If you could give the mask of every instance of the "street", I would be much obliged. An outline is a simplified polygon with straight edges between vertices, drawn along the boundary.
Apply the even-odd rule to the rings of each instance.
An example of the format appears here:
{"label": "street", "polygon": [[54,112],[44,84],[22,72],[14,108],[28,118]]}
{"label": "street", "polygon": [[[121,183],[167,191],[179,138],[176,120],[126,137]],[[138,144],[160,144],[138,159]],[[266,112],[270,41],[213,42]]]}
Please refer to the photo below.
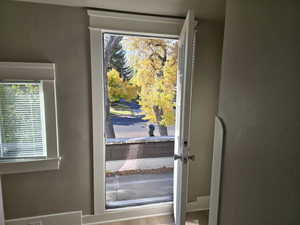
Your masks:
{"label": "street", "polygon": [[[149,136],[148,130],[149,131],[148,125],[150,124],[149,122],[142,119],[143,116],[131,116],[125,115],[127,116],[121,115],[113,115],[111,116],[114,129],[116,136],[116,138],[124,138],[145,137]],[[175,128],[174,124],[173,126],[168,126],[168,135],[170,136],[174,136]],[[155,128],[154,133],[155,136],[160,136],[159,131],[157,124],[153,124]]]}
{"label": "street", "polygon": [[142,174],[124,175],[120,176],[116,175],[113,177],[106,177],[106,204],[108,208],[113,208],[153,203],[161,202],[172,201],[173,195],[173,173],[161,173],[159,174]]}

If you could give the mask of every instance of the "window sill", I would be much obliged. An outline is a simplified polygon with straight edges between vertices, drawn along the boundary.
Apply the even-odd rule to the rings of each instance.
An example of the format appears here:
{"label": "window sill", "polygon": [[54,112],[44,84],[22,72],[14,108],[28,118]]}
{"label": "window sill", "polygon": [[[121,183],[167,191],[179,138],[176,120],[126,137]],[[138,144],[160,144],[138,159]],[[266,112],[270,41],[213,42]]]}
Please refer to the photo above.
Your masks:
{"label": "window sill", "polygon": [[0,175],[7,174],[23,173],[32,172],[43,171],[54,170],[58,170],[60,167],[61,158],[59,156],[58,158],[54,158],[36,159],[6,159],[0,160]]}

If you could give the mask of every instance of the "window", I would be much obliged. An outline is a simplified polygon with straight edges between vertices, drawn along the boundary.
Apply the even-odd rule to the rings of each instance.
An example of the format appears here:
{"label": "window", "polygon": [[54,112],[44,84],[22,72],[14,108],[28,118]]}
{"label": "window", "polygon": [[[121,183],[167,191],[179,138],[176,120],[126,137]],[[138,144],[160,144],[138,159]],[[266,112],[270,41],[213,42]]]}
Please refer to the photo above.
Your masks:
{"label": "window", "polygon": [[[58,169],[60,160],[58,152],[56,117],[54,64],[30,63],[18,63],[0,62],[0,173],[12,173],[41,170]],[[17,171],[13,164],[18,163]]]}
{"label": "window", "polygon": [[42,82],[1,82],[0,85],[0,149],[0,158],[4,159],[7,158],[21,158],[34,157],[47,156],[45,135],[44,107],[42,99],[43,92],[42,90]]}

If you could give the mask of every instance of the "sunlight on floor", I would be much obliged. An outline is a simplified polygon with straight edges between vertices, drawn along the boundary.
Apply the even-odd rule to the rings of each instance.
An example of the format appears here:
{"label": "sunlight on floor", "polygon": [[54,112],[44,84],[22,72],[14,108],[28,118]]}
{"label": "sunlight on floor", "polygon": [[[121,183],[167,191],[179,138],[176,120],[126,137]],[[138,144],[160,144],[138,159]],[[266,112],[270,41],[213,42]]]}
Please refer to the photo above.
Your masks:
{"label": "sunlight on floor", "polygon": [[188,221],[187,220],[186,225],[200,225],[199,222],[199,220],[193,219],[195,220]]}

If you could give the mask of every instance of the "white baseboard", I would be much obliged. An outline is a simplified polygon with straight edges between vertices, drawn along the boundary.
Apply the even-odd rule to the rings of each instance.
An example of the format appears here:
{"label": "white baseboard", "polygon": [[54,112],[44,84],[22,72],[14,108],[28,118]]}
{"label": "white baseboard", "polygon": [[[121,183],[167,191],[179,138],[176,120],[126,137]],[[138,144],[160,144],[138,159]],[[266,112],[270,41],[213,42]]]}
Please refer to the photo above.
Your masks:
{"label": "white baseboard", "polygon": [[75,212],[70,212],[55,214],[44,215],[40,216],[32,217],[25,217],[23,218],[6,220],[4,225],[82,225],[82,212],[80,211],[73,211]]}

